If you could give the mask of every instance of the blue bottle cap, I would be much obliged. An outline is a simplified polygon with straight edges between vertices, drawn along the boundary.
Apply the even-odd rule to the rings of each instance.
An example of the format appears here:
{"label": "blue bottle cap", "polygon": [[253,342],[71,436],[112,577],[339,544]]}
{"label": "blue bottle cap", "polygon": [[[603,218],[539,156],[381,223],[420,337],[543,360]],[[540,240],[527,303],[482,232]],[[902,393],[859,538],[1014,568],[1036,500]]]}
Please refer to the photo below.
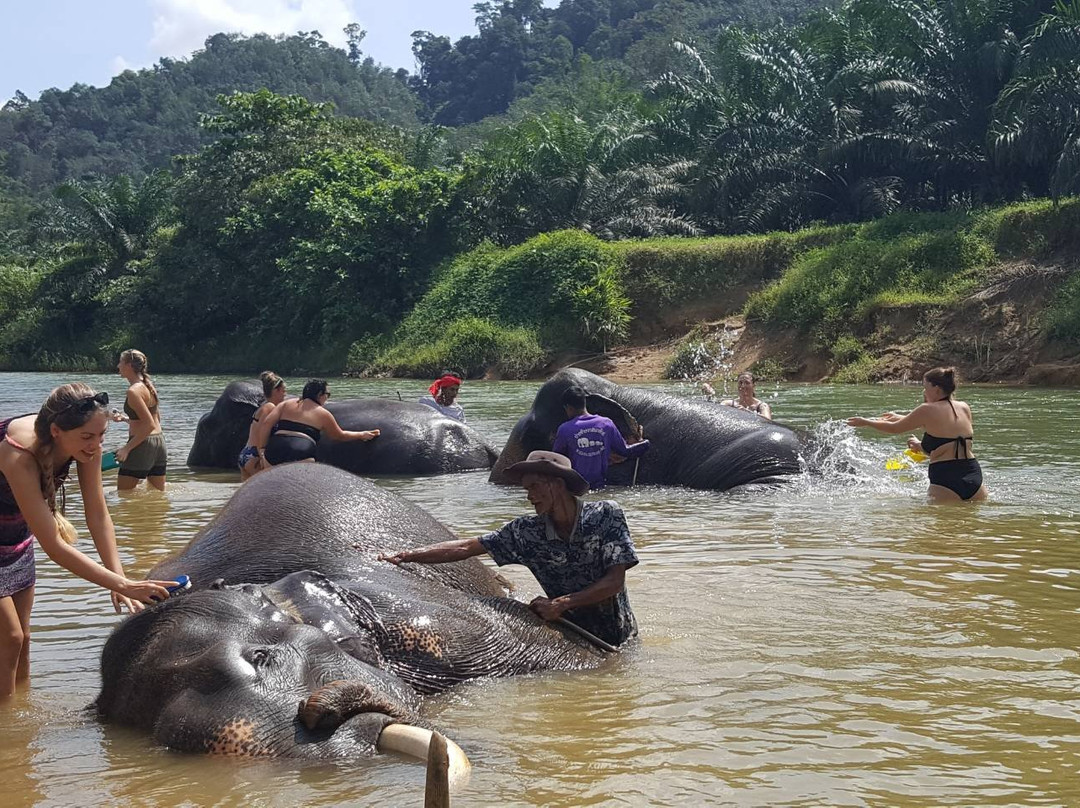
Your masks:
{"label": "blue bottle cap", "polygon": [[185,590],[190,589],[191,583],[189,576],[185,575],[180,575],[175,577],[176,585],[168,587],[166,588],[170,595]]}

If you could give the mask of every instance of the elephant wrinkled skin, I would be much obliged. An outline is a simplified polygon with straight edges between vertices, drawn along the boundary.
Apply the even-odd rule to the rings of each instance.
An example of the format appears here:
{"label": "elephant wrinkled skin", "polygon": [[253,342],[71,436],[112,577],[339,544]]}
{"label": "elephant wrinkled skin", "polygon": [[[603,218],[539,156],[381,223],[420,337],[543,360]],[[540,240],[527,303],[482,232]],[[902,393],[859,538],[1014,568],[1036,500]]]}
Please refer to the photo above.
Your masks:
{"label": "elephant wrinkled skin", "polygon": [[453,536],[428,513],[366,480],[322,464],[290,464],[260,474],[241,487],[218,515],[180,554],[157,565],[149,575],[166,579],[189,574],[194,589],[127,619],[107,641],[102,657],[102,689],[95,706],[101,719],[149,730],[157,741],[174,749],[222,754],[324,758],[372,755],[384,728],[397,722],[420,725],[421,697],[476,677],[593,668],[603,662],[599,650],[537,618],[524,604],[504,597],[500,578],[477,558],[446,565],[393,565],[375,558],[382,549],[418,547]]}
{"label": "elephant wrinkled skin", "polygon": [[[381,429],[381,435],[373,441],[337,442],[324,437],[319,441],[316,460],[359,474],[389,474],[430,475],[491,468],[497,456],[495,449],[474,429],[421,404],[381,398],[332,400],[325,405],[344,430]],[[265,401],[260,385],[253,381],[235,381],[228,385],[211,410],[200,418],[187,462],[192,467],[237,469],[237,456],[245,446],[253,413]]]}
{"label": "elephant wrinkled skin", "polygon": [[791,429],[742,410],[707,401],[684,398],[642,388],[623,387],[591,373],[576,369],[563,369],[549,379],[538,391],[530,411],[517,422],[490,475],[491,482],[506,484],[505,470],[535,450],[551,450],[558,427],[567,419],[560,398],[571,385],[579,385],[586,391],[588,412],[609,417],[627,440],[631,440],[640,425],[651,448],[637,460],[609,465],[608,485],[651,484],[722,490],[749,483],[771,481],[801,472],[801,441]]}

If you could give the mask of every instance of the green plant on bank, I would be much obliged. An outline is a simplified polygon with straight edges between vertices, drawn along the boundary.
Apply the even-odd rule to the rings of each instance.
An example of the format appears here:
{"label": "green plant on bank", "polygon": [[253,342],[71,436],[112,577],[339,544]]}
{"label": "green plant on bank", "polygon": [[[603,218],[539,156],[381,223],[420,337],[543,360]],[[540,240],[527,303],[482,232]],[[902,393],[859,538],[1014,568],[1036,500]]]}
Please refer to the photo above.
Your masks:
{"label": "green plant on bank", "polygon": [[867,384],[878,380],[876,373],[878,368],[878,360],[868,355],[861,355],[835,373],[832,377],[832,382],[851,384]]}
{"label": "green plant on bank", "polygon": [[443,334],[435,341],[414,347],[398,344],[377,357],[367,368],[370,372],[407,377],[426,377],[439,375],[446,368],[455,368],[472,379],[490,373],[499,377],[511,379],[525,378],[536,373],[546,360],[546,353],[537,340],[535,333],[525,328],[506,328],[478,317],[468,317],[453,321],[446,326]]}
{"label": "green plant on bank", "polygon": [[851,335],[846,335],[837,339],[833,345],[831,351],[834,363],[838,366],[845,366],[857,361],[863,357],[865,353],[865,348],[861,340]]}
{"label": "green plant on bank", "polygon": [[790,368],[780,359],[772,357],[767,357],[757,361],[751,366],[749,370],[753,375],[756,382],[782,381],[795,372],[795,368]]}
{"label": "green plant on bank", "polygon": [[[912,305],[924,307],[948,305],[973,287],[999,255],[999,246],[1013,250],[1035,246],[1038,250],[1071,248],[1079,238],[1072,227],[1080,215],[1080,201],[1055,205],[1028,203],[976,214],[898,214],[861,226],[850,240],[809,252],[796,258],[781,279],[751,296],[746,305],[745,316],[783,327],[791,327],[811,336],[822,347],[832,346],[840,337],[851,334],[876,307]],[[1023,221],[1024,240],[1018,238],[1019,222]]]}
{"label": "green plant on bank", "polygon": [[756,286],[779,275],[797,255],[815,247],[823,247],[849,238],[855,229],[852,225],[831,227],[813,227],[793,233],[777,232],[761,235],[725,236],[706,238],[657,238],[617,242],[610,246],[619,263],[624,285],[636,309],[654,310],[721,295],[741,286]]}
{"label": "green plant on bank", "polygon": [[1062,285],[1054,301],[1045,314],[1046,324],[1050,335],[1073,345],[1080,345],[1080,270],[1074,269],[1067,281]]}
{"label": "green plant on bank", "polygon": [[541,235],[513,248],[499,249],[488,243],[464,254],[443,267],[433,285],[405,319],[388,354],[411,354],[451,333],[451,324],[464,318],[477,318],[505,329],[525,329],[549,356],[555,352],[604,349],[625,336],[630,319],[628,298],[622,292],[614,259],[604,243],[595,237],[579,231],[563,231]]}

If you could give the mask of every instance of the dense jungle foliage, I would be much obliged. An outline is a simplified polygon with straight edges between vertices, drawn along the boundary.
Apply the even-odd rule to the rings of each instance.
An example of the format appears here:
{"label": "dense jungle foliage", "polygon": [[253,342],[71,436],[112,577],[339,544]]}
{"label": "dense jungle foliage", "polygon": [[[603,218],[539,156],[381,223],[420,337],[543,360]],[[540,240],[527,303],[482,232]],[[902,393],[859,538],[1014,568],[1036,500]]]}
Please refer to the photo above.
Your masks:
{"label": "dense jungle foliage", "polygon": [[[946,296],[1000,252],[973,224],[1044,196],[1050,209],[1080,189],[1080,1],[850,0],[832,9],[804,1],[565,0],[552,10],[530,0],[478,3],[478,33],[455,42],[423,32],[416,33],[417,75],[388,71],[362,56],[363,31],[350,25],[348,51],[331,47],[316,33],[280,38],[216,35],[190,60],[165,60],[152,70],[124,73],[103,90],[81,87],[13,99],[0,116],[0,367],[45,369],[109,366],[117,350],[135,343],[150,354],[157,369],[253,371],[266,364],[285,370],[358,370],[427,374],[449,366],[474,374],[493,366],[506,375],[528,375],[554,354],[598,352],[617,344],[660,310],[743,285],[769,286],[749,301],[748,313],[842,346],[850,319],[880,294]],[[1080,340],[1074,278],[1052,316],[1059,337]]]}

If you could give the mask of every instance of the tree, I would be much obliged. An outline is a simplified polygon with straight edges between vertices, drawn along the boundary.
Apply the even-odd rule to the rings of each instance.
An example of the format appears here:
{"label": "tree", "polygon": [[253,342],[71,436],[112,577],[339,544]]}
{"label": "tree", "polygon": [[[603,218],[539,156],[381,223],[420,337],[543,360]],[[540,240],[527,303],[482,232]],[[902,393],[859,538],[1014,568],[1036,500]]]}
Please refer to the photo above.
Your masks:
{"label": "tree", "polygon": [[989,139],[996,155],[1002,163],[1024,166],[1035,174],[1032,184],[1037,188],[1046,188],[1055,200],[1066,194],[1080,192],[1080,0],[1057,0],[1054,11],[1043,18],[1022,42],[1014,76],[1001,94],[994,108],[994,120]]}

